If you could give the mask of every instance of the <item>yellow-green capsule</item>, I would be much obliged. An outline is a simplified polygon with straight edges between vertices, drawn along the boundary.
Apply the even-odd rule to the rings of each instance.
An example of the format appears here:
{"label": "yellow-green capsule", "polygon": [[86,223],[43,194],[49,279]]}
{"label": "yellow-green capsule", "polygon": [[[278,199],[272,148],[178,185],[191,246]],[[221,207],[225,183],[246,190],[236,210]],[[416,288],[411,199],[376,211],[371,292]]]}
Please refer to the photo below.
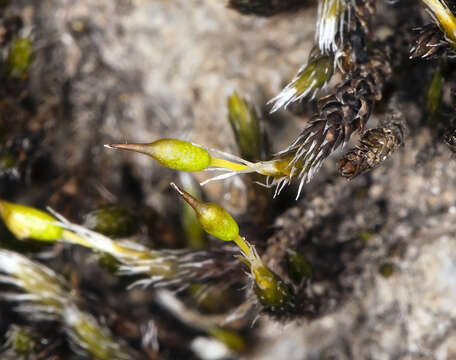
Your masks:
{"label": "yellow-green capsule", "polygon": [[11,76],[18,77],[24,77],[32,63],[32,54],[33,50],[31,40],[28,38],[17,38],[13,43],[7,58],[8,69]]}
{"label": "yellow-green capsule", "polygon": [[232,241],[239,237],[239,228],[236,222],[226,210],[217,204],[207,203],[200,201],[181,189],[172,182],[171,185],[195,211],[197,215],[197,218],[202,227],[206,232],[223,241]]}
{"label": "yellow-green capsule", "polygon": [[122,149],[142,153],[152,157],[161,164],[169,168],[184,171],[200,171],[205,169],[211,165],[211,156],[205,149],[189,142],[175,139],[161,139],[152,143],[140,144],[136,144],[132,143],[128,144],[110,144],[105,146],[111,148]]}
{"label": "yellow-green capsule", "polygon": [[54,217],[43,211],[31,207],[4,201],[0,201],[0,216],[9,230],[19,239],[25,239],[27,238],[42,241],[57,241],[61,236],[63,231],[59,226],[52,224],[57,221]]}

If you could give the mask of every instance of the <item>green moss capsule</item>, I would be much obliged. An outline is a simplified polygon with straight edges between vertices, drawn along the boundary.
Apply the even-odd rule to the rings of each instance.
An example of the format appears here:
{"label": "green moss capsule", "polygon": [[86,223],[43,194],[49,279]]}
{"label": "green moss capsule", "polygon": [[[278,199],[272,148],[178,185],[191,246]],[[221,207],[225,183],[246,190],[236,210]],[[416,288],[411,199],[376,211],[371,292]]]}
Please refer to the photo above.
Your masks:
{"label": "green moss capsule", "polygon": [[62,230],[59,226],[52,224],[57,221],[54,217],[40,210],[31,207],[4,201],[0,201],[0,215],[6,226],[18,239],[25,239],[27,238],[42,241],[56,241],[62,236]]}
{"label": "green moss capsule", "polygon": [[152,157],[161,164],[169,168],[184,171],[200,171],[205,169],[211,165],[211,156],[205,149],[189,142],[175,139],[161,139],[152,143],[142,144],[109,144],[107,147],[138,152],[148,155]]}
{"label": "green moss capsule", "polygon": [[226,210],[217,204],[203,202],[196,199],[173,183],[171,185],[196,212],[198,221],[206,232],[223,241],[234,241],[239,235],[239,228],[236,222]]}

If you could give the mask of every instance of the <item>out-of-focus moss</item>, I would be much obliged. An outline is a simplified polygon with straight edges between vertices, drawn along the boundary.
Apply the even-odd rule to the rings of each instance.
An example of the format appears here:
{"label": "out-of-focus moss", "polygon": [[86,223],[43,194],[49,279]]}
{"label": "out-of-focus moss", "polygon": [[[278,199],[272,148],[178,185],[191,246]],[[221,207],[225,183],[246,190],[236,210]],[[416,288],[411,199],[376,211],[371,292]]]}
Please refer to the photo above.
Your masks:
{"label": "out-of-focus moss", "polygon": [[11,172],[16,168],[17,164],[17,158],[11,154],[0,154],[0,176]]}
{"label": "out-of-focus moss", "polygon": [[10,76],[18,78],[22,78],[26,77],[33,60],[33,46],[31,40],[28,38],[18,38],[13,41],[7,59],[7,64],[8,72]]}
{"label": "out-of-focus moss", "polygon": [[7,337],[7,344],[17,355],[24,356],[28,356],[32,355],[35,350],[37,346],[36,342],[32,335],[25,328],[14,325],[12,325],[9,329],[6,335]]}
{"label": "out-of-focus moss", "polygon": [[372,238],[373,234],[370,232],[366,230],[362,230],[360,233],[360,237],[363,242],[367,243]]}
{"label": "out-of-focus moss", "polygon": [[390,278],[395,272],[396,268],[394,264],[390,263],[385,263],[381,265],[378,270],[380,274],[381,275],[386,278]]}
{"label": "out-of-focus moss", "polygon": [[240,353],[246,350],[246,344],[244,338],[236,332],[225,328],[215,327],[208,332],[215,338],[222,342],[232,350]]}
{"label": "out-of-focus moss", "polygon": [[91,358],[99,360],[129,360],[133,358],[128,353],[113,337],[107,328],[100,326],[96,320],[91,315],[84,313],[73,307],[66,311],[65,316],[67,324],[72,327],[72,340],[89,354]]}
{"label": "out-of-focus moss", "polygon": [[212,314],[220,314],[230,310],[236,305],[236,293],[231,289],[224,286],[212,285],[211,286],[199,284],[191,284],[189,289],[192,299],[200,312]]}
{"label": "out-of-focus moss", "polygon": [[107,236],[118,237],[125,237],[134,234],[138,229],[137,219],[126,209],[120,206],[110,206],[98,209],[87,214],[84,221],[84,226],[90,229],[101,233]]}
{"label": "out-of-focus moss", "polygon": [[301,254],[294,251],[290,251],[287,255],[286,259],[287,263],[288,273],[291,279],[296,283],[300,283],[302,280],[311,278],[312,274],[312,267],[308,260]]}
{"label": "out-of-focus moss", "polygon": [[262,142],[259,119],[251,105],[245,100],[235,93],[228,98],[227,103],[228,103],[229,119],[240,151],[241,157],[250,161],[259,160],[261,157],[261,146]]}
{"label": "out-of-focus moss", "polygon": [[116,274],[119,269],[120,263],[116,258],[109,254],[105,253],[101,253],[98,258],[98,264],[107,271],[112,274]]}
{"label": "out-of-focus moss", "polygon": [[444,81],[440,68],[437,68],[434,74],[426,94],[426,106],[429,117],[433,118],[437,112],[440,107],[442,95],[442,92]]}

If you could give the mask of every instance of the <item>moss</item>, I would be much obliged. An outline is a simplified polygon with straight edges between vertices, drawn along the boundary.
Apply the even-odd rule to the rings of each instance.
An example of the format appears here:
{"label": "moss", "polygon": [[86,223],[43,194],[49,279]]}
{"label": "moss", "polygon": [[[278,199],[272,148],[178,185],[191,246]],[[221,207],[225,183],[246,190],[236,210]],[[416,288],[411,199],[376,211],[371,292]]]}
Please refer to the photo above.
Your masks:
{"label": "moss", "polygon": [[383,263],[379,268],[378,270],[379,274],[383,276],[385,278],[389,278],[394,274],[396,270],[396,266],[394,264],[390,263]]}
{"label": "moss", "polygon": [[16,38],[12,44],[8,56],[7,60],[8,72],[10,76],[18,78],[24,78],[27,74],[33,60],[33,48],[31,40],[28,38]]}
{"label": "moss", "polygon": [[290,277],[294,282],[298,284],[302,281],[306,279],[310,279],[312,276],[312,267],[310,263],[303,254],[293,251],[289,251],[286,260],[288,273]]}
{"label": "moss", "polygon": [[13,351],[18,355],[25,356],[29,356],[33,354],[37,347],[36,341],[30,333],[25,328],[13,325],[12,325],[8,331],[7,336],[7,342]]}
{"label": "moss", "polygon": [[215,338],[227,345],[230,349],[239,353],[246,350],[246,343],[243,337],[236,332],[228,329],[219,327],[215,327],[208,332]]}
{"label": "moss", "polygon": [[89,213],[85,217],[84,226],[90,229],[101,233],[107,236],[118,237],[123,237],[133,235],[138,229],[138,224],[136,219],[130,211],[123,207],[114,205],[98,209]]}
{"label": "moss", "polygon": [[431,118],[435,116],[440,107],[441,102],[444,79],[441,72],[440,68],[437,68],[433,76],[426,95],[426,106],[428,114]]}
{"label": "moss", "polygon": [[254,276],[254,291],[257,296],[259,301],[263,306],[265,311],[274,315],[286,315],[295,311],[295,300],[293,288],[276,274],[264,266],[252,268]]}

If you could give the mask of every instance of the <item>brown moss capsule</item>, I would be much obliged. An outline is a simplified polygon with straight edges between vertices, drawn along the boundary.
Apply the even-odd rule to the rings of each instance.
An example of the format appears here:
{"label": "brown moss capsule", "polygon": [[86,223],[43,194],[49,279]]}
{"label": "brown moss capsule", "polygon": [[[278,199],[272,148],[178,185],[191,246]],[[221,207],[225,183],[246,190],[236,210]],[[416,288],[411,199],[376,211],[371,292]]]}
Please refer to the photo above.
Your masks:
{"label": "brown moss capsule", "polygon": [[392,119],[390,125],[378,128],[368,130],[362,135],[359,146],[347,153],[343,158],[339,160],[339,171],[342,176],[351,179],[365,172],[373,169],[391,156],[403,143],[406,131],[405,126],[405,122],[401,112],[395,112],[391,115]]}

